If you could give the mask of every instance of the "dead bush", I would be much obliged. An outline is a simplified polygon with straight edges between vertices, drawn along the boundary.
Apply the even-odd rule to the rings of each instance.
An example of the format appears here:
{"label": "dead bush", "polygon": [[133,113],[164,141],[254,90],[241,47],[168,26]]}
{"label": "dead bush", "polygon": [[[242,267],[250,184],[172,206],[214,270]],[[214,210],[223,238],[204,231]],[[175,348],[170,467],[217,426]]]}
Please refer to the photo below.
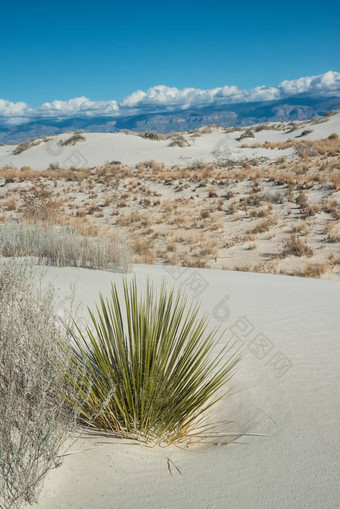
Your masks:
{"label": "dead bush", "polygon": [[309,257],[313,255],[313,251],[312,250],[305,241],[301,240],[301,238],[295,233],[293,233],[284,241],[281,253],[281,256],[284,257],[291,256],[289,255],[300,257],[305,256]]}

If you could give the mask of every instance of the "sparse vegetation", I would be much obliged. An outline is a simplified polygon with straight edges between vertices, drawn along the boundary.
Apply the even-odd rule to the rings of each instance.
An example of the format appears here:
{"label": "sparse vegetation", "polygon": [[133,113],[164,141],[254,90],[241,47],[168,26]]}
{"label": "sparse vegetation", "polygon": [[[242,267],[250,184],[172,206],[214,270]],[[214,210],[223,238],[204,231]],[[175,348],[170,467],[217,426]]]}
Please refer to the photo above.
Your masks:
{"label": "sparse vegetation", "polygon": [[[271,264],[273,255],[278,257],[287,233],[300,233],[308,245],[317,234],[317,225],[325,213],[327,221],[334,222],[340,218],[340,208],[335,194],[340,188],[340,173],[339,168],[340,146],[338,138],[311,141],[294,138],[280,143],[267,142],[260,146],[266,148],[293,148],[297,154],[283,157],[271,162],[246,161],[209,164],[199,160],[190,163],[187,167],[174,165],[170,167],[152,160],[140,162],[133,169],[116,161],[88,169],[81,168],[35,171],[26,166],[20,169],[6,168],[0,170],[0,180],[7,183],[0,188],[1,223],[5,224],[16,219],[40,220],[76,228],[79,233],[94,236],[115,234],[117,226],[129,242],[132,263],[174,263],[180,265],[220,268],[229,264],[229,268],[233,267],[230,256],[241,256],[240,266],[250,265],[259,270],[277,270]],[[331,251],[337,249],[337,229],[323,233],[318,250],[319,263],[325,262]],[[171,133],[160,136],[170,142],[181,136],[186,140],[189,135],[200,134],[202,129],[185,134]],[[332,277],[338,268],[327,264],[326,271],[320,277]],[[269,259],[262,260],[261,251],[267,251],[270,242]],[[250,236],[257,247],[248,251]],[[301,130],[302,122],[292,123]],[[294,263],[288,259],[287,266]],[[209,132],[216,128],[208,127]],[[152,219],[149,212],[152,206]]]}
{"label": "sparse vegetation", "polygon": [[73,227],[60,227],[50,224],[43,224],[39,222],[26,223],[12,223],[0,225],[0,256],[7,257],[35,257],[40,264],[60,266],[72,266],[111,270],[117,270],[128,271],[128,248],[119,238],[113,235],[98,237],[82,235]]}

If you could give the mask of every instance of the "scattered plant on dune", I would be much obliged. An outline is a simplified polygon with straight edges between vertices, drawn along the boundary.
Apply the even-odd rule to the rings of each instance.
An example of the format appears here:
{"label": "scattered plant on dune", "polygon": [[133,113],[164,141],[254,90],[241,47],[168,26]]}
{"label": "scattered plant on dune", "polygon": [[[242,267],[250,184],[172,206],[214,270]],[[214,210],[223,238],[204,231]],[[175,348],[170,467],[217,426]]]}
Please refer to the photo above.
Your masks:
{"label": "scattered plant on dune", "polygon": [[164,282],[158,295],[149,281],[145,295],[140,294],[135,279],[129,284],[124,280],[124,300],[120,299],[116,286],[112,287],[110,300],[100,295],[100,304],[97,308],[97,317],[89,310],[91,322],[83,333],[79,328],[74,337],[76,348],[73,355],[73,365],[67,376],[69,381],[84,397],[81,413],[84,420],[93,426],[121,437],[132,438],[148,442],[168,444],[189,441],[213,426],[208,420],[212,406],[225,394],[224,384],[229,381],[239,360],[238,354],[229,343],[215,353],[217,330],[207,333],[207,317],[199,318],[199,305],[188,305],[187,298],[179,292],[167,291]]}
{"label": "scattered plant on dune", "polygon": [[58,340],[60,329],[56,324],[53,312],[53,289],[37,290],[32,268],[12,263],[0,264],[0,459],[0,509],[17,509],[25,502],[32,503],[36,501],[44,478],[48,470],[58,463],[58,451],[67,436],[67,431],[73,428],[77,420],[76,408],[69,405],[61,394],[66,392],[70,397],[71,386],[66,382],[64,373],[68,359]]}
{"label": "scattered plant on dune", "polygon": [[20,154],[26,150],[38,145],[43,141],[35,138],[32,139],[27,141],[19,144],[16,147],[13,151],[13,155],[17,155]]}
{"label": "scattered plant on dune", "polygon": [[71,136],[71,137],[64,140],[59,141],[59,145],[64,146],[74,145],[79,142],[82,142],[86,140],[85,136],[79,133],[76,133]]}

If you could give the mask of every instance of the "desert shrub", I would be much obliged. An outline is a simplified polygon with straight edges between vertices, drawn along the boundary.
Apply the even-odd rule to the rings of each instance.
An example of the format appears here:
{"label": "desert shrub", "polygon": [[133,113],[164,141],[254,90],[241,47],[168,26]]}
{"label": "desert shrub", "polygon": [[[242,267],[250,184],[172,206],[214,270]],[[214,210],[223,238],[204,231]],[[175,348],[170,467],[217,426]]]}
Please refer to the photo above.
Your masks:
{"label": "desert shrub", "polygon": [[247,233],[255,234],[258,233],[263,233],[268,231],[271,227],[275,226],[277,222],[277,218],[272,216],[256,224],[254,227],[247,231]]}
{"label": "desert shrub", "polygon": [[55,220],[62,204],[61,200],[59,200],[53,197],[49,185],[39,179],[28,188],[20,191],[20,212],[26,219],[39,220]]}
{"label": "desert shrub", "polygon": [[[58,451],[76,420],[75,408],[69,405],[61,393],[71,397],[71,386],[66,384],[64,371],[68,362],[67,353],[58,340],[61,331],[56,325],[53,310],[53,289],[38,290],[32,268],[10,263],[1,263],[0,269],[0,407],[0,509],[19,508],[24,501],[31,503],[36,501],[45,475],[49,469],[58,464]],[[72,398],[77,399],[74,392]]]}
{"label": "desert shrub", "polygon": [[336,133],[331,133],[328,137],[328,139],[332,140],[333,139],[338,139],[339,137],[340,136]]}
{"label": "desert shrub", "polygon": [[121,270],[126,271],[128,267],[128,249],[119,237],[112,235],[104,235],[97,237],[82,235],[74,228],[70,226],[57,226],[50,224],[44,225],[40,222],[28,223],[11,223],[0,226],[0,256],[9,257],[36,257],[38,263],[57,266],[73,266],[109,270]]}
{"label": "desert shrub", "polygon": [[304,277],[316,278],[320,278],[326,271],[327,269],[327,264],[325,263],[308,263],[305,268],[304,273]]}
{"label": "desert shrub", "polygon": [[58,170],[60,166],[59,162],[53,162],[49,164],[49,169],[52,170]]}
{"label": "desert shrub", "polygon": [[170,147],[178,147],[183,148],[189,145],[187,141],[183,135],[177,135],[173,137],[172,136],[171,142],[167,145]]}
{"label": "desert shrub", "polygon": [[283,194],[279,191],[269,192],[265,193],[266,199],[267,197],[267,202],[273,203],[276,204],[282,203],[283,199]]}
{"label": "desert shrub", "polygon": [[221,127],[217,124],[211,124],[198,129],[198,133],[203,134],[210,134],[215,131],[215,130],[220,128]]}
{"label": "desert shrub", "polygon": [[305,130],[301,133],[299,137],[301,137],[311,134],[313,131],[314,130],[308,129],[306,130]]}
{"label": "desert shrub", "polygon": [[239,140],[242,140],[246,138],[253,138],[255,137],[252,131],[251,130],[247,130],[241,134],[239,138]]}
{"label": "desert shrub", "polygon": [[183,148],[187,146],[187,143],[185,141],[178,139],[173,139],[168,145],[168,147],[176,147]]}
{"label": "desert shrub", "polygon": [[330,243],[340,243],[340,232],[338,232],[334,223],[329,223],[326,228],[325,231],[326,235],[326,241]]}
{"label": "desert shrub", "polygon": [[282,249],[281,254],[284,257],[291,255],[299,257],[304,256],[309,256],[307,257],[314,255],[312,250],[305,241],[301,240],[301,238],[295,233],[293,233],[284,241]]}
{"label": "desert shrub", "polygon": [[71,145],[72,146],[79,142],[85,141],[87,139],[81,134],[76,134],[75,132],[75,134],[65,140],[60,140],[59,143],[60,146],[67,146]]}
{"label": "desert shrub", "polygon": [[23,152],[31,148],[40,144],[41,142],[41,140],[36,140],[38,139],[34,138],[30,140],[29,140],[18,145],[17,146],[13,151],[12,154],[14,155],[18,155]]}
{"label": "desert shrub", "polygon": [[206,169],[207,167],[206,163],[200,160],[194,160],[191,164],[189,168],[191,171],[202,170]]}
{"label": "desert shrub", "polygon": [[160,133],[149,131],[147,131],[145,132],[137,134],[141,137],[146,139],[159,141],[164,140],[167,138],[166,135],[164,135]]}
{"label": "desert shrub", "polygon": [[269,130],[270,128],[270,126],[266,124],[260,124],[256,126],[255,131],[255,132],[259,132],[263,130]]}
{"label": "desert shrub", "polygon": [[[100,305],[97,309],[97,317],[90,311],[91,324],[84,334],[79,330],[74,337],[77,349],[73,359],[74,364],[68,376],[70,383],[89,396],[81,412],[86,423],[90,415],[98,415],[90,422],[97,428],[114,433],[115,435],[159,443],[172,443],[191,440],[209,426],[206,422],[207,412],[222,397],[218,392],[231,377],[239,358],[237,352],[231,353],[232,347],[229,343],[221,348],[218,355],[213,354],[218,340],[215,332],[207,333],[207,317],[199,318],[199,306],[188,305],[185,296],[167,290],[164,282],[158,296],[149,282],[144,295],[138,293],[135,278],[129,286],[124,280],[124,298],[120,299],[116,286],[112,287],[110,300],[100,295]],[[106,407],[102,412],[96,410]]]}
{"label": "desert shrub", "polygon": [[10,196],[3,202],[3,206],[9,211],[13,211],[17,210],[17,201],[15,197],[14,196]]}
{"label": "desert shrub", "polygon": [[268,198],[268,195],[263,193],[258,192],[254,192],[246,197],[246,204],[248,205],[255,206],[259,206],[264,202],[266,202]]}

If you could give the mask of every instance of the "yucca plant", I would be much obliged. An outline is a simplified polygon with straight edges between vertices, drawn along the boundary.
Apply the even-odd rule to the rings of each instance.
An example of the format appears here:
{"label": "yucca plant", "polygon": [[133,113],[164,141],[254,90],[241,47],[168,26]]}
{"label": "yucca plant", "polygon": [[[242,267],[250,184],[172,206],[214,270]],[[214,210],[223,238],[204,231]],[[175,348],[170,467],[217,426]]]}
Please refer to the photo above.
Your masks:
{"label": "yucca plant", "polygon": [[100,294],[100,305],[97,309],[97,317],[89,310],[91,321],[84,334],[77,326],[73,335],[76,346],[73,355],[73,366],[66,377],[81,396],[81,415],[93,427],[112,432],[119,436],[167,444],[189,440],[208,429],[207,412],[226,392],[224,385],[231,377],[240,356],[230,343],[221,348],[216,356],[214,348],[219,340],[217,330],[207,333],[207,316],[199,317],[200,305],[188,305],[187,298],[179,292],[168,291],[164,282],[158,295],[148,280],[145,295],[139,294],[135,278],[129,285],[124,279],[124,298],[122,304],[116,286],[112,286],[110,299],[105,299]]}

